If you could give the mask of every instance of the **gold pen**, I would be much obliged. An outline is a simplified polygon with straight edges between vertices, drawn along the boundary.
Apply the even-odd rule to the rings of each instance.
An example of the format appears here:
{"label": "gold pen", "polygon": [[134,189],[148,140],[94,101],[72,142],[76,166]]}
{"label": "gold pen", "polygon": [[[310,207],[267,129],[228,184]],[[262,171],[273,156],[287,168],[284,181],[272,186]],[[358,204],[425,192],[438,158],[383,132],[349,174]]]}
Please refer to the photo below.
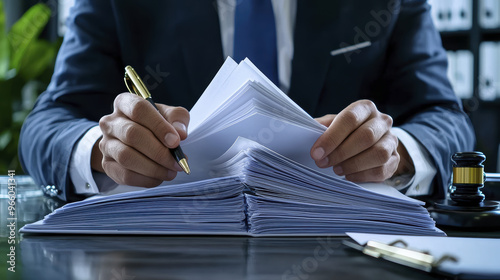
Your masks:
{"label": "gold pen", "polygon": [[[125,73],[124,80],[127,87],[130,92],[139,96],[145,99],[150,102],[157,111],[159,111],[154,102],[149,91],[143,82],[131,66],[125,66]],[[170,149],[171,154],[184,171],[188,176],[190,173],[190,169],[185,156],[180,146]]]}

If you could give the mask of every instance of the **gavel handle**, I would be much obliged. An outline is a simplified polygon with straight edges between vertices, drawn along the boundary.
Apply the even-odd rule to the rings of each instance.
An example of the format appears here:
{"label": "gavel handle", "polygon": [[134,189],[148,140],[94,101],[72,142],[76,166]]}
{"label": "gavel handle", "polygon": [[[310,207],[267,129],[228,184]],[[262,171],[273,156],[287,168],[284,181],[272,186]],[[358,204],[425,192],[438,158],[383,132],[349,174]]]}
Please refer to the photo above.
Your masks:
{"label": "gavel handle", "polygon": [[485,173],[485,181],[488,182],[500,182],[500,173]]}

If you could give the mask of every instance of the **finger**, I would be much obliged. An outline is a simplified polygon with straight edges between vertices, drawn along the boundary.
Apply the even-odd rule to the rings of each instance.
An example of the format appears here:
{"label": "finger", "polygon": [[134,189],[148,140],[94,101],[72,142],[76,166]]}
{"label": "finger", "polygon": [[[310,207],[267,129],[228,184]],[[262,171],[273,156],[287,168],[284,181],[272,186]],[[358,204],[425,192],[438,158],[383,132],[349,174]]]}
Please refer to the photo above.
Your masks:
{"label": "finger", "polygon": [[[350,135],[328,156],[330,165],[336,165],[359,154],[368,149],[380,141],[382,137],[387,134],[392,126],[392,119],[390,116],[380,113],[378,117],[370,119],[364,123]],[[395,135],[393,138],[396,139]]]}
{"label": "finger", "polygon": [[344,161],[339,164],[334,165],[334,170],[337,175],[348,175],[371,169],[387,164],[395,153],[397,154],[397,150],[398,142],[397,137],[389,133],[388,133],[382,137],[381,140],[371,147],[364,151]]}
{"label": "finger", "polygon": [[315,161],[319,162],[323,159],[339,146],[349,135],[368,119],[371,118],[378,113],[377,109],[374,103],[368,100],[362,100],[351,104],[337,115],[325,132],[316,141],[311,150],[311,156]]}
{"label": "finger", "polygon": [[174,127],[146,100],[130,93],[122,93],[115,98],[114,106],[119,112],[134,122],[138,123],[152,132],[158,140],[159,140],[166,146],[170,148],[174,148],[178,146],[180,141],[179,135]]}
{"label": "finger", "polygon": [[327,127],[331,125],[331,123],[334,119],[336,116],[336,114],[328,114],[318,118],[315,118],[316,121],[323,125]]}
{"label": "finger", "polygon": [[399,157],[395,151],[391,156],[387,163],[381,166],[366,170],[351,174],[345,176],[347,180],[355,182],[382,182],[392,177],[397,167],[399,161]]}
{"label": "finger", "polygon": [[146,177],[162,181],[171,179],[177,172],[173,170],[170,170],[160,165],[146,157],[142,154],[116,139],[110,138],[112,139],[103,139],[100,144],[100,148],[106,156],[107,159],[111,159],[115,162],[118,163],[120,168],[128,170]]}
{"label": "finger", "polygon": [[123,185],[136,186],[150,188],[155,187],[161,184],[163,180],[160,180],[148,177],[130,170],[125,169],[112,159],[108,157],[104,157],[102,164],[105,170],[107,175],[117,183]]}
{"label": "finger", "polygon": [[130,120],[123,117],[108,119],[104,118],[100,121],[107,123],[101,126],[105,129],[107,135],[120,140],[124,144],[134,149],[151,160],[168,169],[182,171],[180,167],[172,156],[169,149],[160,142],[151,131],[140,125]]}
{"label": "finger", "polygon": [[157,106],[160,112],[168,122],[172,124],[177,131],[182,141],[187,138],[187,129],[190,119],[189,113],[186,108],[181,107],[167,106],[168,105],[158,104]]}

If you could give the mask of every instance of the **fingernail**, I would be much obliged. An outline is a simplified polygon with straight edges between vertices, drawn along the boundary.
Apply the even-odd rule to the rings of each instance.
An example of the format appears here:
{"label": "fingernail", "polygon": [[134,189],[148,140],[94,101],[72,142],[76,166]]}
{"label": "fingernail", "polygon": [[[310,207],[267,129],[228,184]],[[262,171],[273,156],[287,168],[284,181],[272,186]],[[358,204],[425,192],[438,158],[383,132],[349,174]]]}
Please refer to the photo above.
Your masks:
{"label": "fingernail", "polygon": [[333,168],[333,170],[336,174],[340,176],[344,175],[343,172],[343,170],[341,166],[337,166]]}
{"label": "fingernail", "polygon": [[320,160],[324,157],[325,153],[324,149],[320,147],[318,148],[316,148],[313,152],[312,156],[315,161],[319,161]]}
{"label": "fingernail", "polygon": [[329,161],[328,157],[324,157],[326,158],[321,159],[323,160],[317,161],[317,166],[320,167],[326,167],[328,165]]}
{"label": "fingernail", "polygon": [[168,133],[165,138],[166,142],[168,146],[173,148],[176,143],[178,139],[178,138],[175,134],[171,133]]}
{"label": "fingernail", "polygon": [[174,122],[172,125],[179,131],[181,131],[186,132],[187,130],[186,131],[186,127],[183,123],[179,122]]}

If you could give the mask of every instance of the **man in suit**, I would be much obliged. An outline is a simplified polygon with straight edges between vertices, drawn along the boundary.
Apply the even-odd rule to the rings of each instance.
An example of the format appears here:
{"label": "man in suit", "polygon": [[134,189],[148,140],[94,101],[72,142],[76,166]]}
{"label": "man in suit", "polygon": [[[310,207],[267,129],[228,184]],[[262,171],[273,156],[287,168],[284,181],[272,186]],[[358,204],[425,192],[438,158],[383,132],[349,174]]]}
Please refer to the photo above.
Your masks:
{"label": "man in suit", "polygon": [[[453,153],[473,149],[474,137],[470,123],[453,92],[446,76],[446,54],[431,20],[428,5],[422,0],[346,0],[339,1],[301,0],[220,0],[212,1],[190,0],[179,1],[83,0],[77,2],[68,21],[68,31],[57,59],[56,67],[50,86],[40,97],[23,127],[20,146],[20,156],[23,166],[39,183],[58,186],[61,199],[74,200],[105,189],[117,183],[153,187],[165,180],[172,180],[180,170],[168,151],[187,137],[186,128],[190,122],[188,111],[209,83],[227,56],[233,56],[237,61],[247,56],[300,106],[328,128],[311,148],[311,156],[319,167],[333,168],[334,172],[356,182],[384,181],[409,195],[432,195],[443,198],[451,172],[450,157]],[[138,71],[153,94],[160,110],[161,116],[144,100],[127,92],[123,82],[123,68],[130,64]]]}

